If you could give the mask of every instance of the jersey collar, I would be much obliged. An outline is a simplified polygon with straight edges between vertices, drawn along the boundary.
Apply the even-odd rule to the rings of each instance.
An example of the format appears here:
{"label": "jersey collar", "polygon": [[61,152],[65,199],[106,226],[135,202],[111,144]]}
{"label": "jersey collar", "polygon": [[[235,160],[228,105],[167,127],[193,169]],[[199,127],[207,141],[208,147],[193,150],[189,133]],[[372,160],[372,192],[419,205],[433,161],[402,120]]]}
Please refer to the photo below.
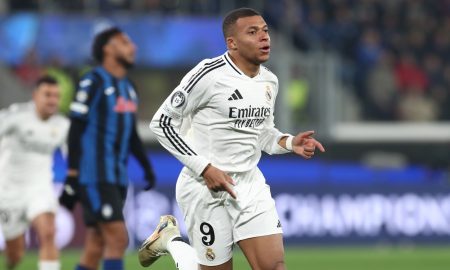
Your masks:
{"label": "jersey collar", "polygon": [[228,54],[228,52],[224,53],[223,56],[224,60],[229,64],[227,65],[230,65],[233,70],[240,75],[244,75],[245,77],[245,73],[240,70],[233,62]]}
{"label": "jersey collar", "polygon": [[234,64],[234,63],[229,55],[228,51],[227,53],[226,51],[222,56],[222,57],[234,71],[240,75],[253,80],[258,78],[261,73],[261,65],[258,74],[254,77],[253,78],[248,76],[241,70],[240,70],[238,66]]}

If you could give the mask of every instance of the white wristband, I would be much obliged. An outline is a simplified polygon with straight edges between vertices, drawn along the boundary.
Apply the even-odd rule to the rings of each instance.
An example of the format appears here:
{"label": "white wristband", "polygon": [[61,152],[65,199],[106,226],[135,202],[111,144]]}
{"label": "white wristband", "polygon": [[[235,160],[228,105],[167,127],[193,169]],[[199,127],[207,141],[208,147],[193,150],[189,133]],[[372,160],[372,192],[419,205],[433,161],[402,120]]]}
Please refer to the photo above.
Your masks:
{"label": "white wristband", "polygon": [[289,136],[286,140],[286,149],[290,151],[294,151],[293,150],[292,142],[294,137],[293,136]]}

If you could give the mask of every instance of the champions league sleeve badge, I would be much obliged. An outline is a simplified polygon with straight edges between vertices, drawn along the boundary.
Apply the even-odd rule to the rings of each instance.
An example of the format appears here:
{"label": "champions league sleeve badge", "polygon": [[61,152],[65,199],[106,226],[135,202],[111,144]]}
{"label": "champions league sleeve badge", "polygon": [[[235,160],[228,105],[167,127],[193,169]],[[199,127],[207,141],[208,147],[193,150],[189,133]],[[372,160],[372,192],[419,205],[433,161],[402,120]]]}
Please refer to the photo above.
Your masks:
{"label": "champions league sleeve badge", "polygon": [[171,98],[171,103],[172,107],[176,108],[180,108],[181,107],[185,104],[186,98],[183,92],[182,91],[178,91],[174,93]]}

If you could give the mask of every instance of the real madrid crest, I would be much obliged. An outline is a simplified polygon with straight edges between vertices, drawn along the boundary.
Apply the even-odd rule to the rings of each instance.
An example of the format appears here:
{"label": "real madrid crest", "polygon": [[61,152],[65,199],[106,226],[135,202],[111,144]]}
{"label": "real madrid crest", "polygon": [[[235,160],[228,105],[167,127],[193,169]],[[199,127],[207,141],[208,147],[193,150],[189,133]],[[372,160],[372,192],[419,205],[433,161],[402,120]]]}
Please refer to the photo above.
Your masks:
{"label": "real madrid crest", "polygon": [[272,94],[271,89],[269,85],[268,86],[267,84],[266,89],[265,95],[268,102],[270,102],[272,99]]}
{"label": "real madrid crest", "polygon": [[213,261],[215,258],[215,254],[211,248],[207,248],[206,251],[205,255],[206,257],[209,261]]}

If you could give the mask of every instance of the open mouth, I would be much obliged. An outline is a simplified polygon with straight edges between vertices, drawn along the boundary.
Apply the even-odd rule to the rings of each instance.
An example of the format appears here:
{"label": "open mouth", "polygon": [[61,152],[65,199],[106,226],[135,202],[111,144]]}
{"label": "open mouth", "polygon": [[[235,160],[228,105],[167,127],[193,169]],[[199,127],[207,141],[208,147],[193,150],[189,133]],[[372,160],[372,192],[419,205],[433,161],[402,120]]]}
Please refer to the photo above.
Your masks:
{"label": "open mouth", "polygon": [[265,46],[263,47],[262,48],[261,46],[260,51],[264,53],[269,53],[270,51],[270,46]]}

